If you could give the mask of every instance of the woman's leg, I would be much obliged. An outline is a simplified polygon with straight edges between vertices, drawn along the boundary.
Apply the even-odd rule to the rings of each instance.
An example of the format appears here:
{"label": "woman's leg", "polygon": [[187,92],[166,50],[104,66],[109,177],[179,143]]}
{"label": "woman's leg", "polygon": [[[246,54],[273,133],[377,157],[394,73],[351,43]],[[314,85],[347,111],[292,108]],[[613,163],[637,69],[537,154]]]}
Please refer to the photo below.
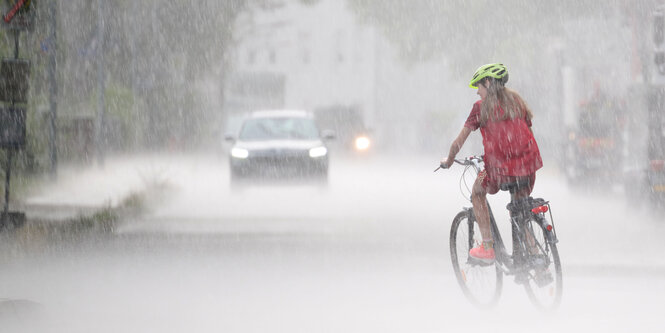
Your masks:
{"label": "woman's leg", "polygon": [[495,252],[493,246],[493,241],[490,229],[490,224],[489,211],[486,199],[487,191],[483,185],[484,173],[480,173],[473,186],[471,198],[476,219],[479,225],[480,232],[483,240],[481,246],[477,246],[469,250],[469,256],[488,263],[494,262],[495,257]]}
{"label": "woman's leg", "polygon": [[483,241],[492,241],[492,236],[490,230],[490,224],[489,211],[486,198],[487,192],[482,183],[486,175],[483,171],[473,184],[471,199],[475,216],[479,226]]}

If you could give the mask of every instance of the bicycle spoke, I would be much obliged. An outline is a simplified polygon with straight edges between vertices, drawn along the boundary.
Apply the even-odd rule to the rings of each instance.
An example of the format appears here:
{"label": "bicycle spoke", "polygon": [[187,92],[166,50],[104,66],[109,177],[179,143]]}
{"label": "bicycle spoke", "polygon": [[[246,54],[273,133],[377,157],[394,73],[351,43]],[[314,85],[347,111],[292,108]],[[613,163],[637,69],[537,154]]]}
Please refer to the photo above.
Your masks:
{"label": "bicycle spoke", "polygon": [[[545,240],[543,235],[542,239],[539,239],[536,235],[534,231],[533,224],[529,223],[527,228],[526,229],[527,234],[526,238],[528,238],[524,241],[529,241],[533,240],[534,244],[533,245],[538,249],[534,249],[538,252],[535,253],[539,253],[547,255],[549,252],[548,244]],[[545,248],[542,248],[544,244]]]}

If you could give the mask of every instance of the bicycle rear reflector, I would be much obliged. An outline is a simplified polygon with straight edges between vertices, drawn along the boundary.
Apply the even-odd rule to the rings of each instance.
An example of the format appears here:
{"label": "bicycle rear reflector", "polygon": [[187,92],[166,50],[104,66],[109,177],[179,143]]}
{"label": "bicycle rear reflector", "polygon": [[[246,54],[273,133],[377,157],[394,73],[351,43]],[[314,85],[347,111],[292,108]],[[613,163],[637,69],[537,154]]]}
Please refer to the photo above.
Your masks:
{"label": "bicycle rear reflector", "polygon": [[539,206],[532,209],[531,211],[535,214],[544,213],[548,211],[548,206],[542,205],[544,206]]}

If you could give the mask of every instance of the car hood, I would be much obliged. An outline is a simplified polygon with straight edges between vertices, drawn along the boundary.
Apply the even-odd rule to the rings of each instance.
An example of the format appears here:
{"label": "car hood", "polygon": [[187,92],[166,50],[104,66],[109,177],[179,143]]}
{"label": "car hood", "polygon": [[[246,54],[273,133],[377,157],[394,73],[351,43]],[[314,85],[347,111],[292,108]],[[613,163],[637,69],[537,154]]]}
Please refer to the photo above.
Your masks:
{"label": "car hood", "polygon": [[255,151],[264,150],[278,149],[289,150],[306,150],[324,145],[321,140],[267,140],[265,141],[236,141],[235,147],[243,148],[249,150]]}

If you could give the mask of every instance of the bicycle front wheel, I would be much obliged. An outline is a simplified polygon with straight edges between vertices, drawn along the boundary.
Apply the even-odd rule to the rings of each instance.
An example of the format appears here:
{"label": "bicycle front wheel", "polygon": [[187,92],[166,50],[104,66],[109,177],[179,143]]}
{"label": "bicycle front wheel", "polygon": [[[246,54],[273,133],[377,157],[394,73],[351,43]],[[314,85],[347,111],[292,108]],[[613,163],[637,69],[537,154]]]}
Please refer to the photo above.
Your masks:
{"label": "bicycle front wheel", "polygon": [[465,296],[473,303],[479,306],[488,307],[496,304],[500,296],[503,282],[503,273],[497,265],[478,262],[469,256],[469,250],[482,242],[482,237],[477,223],[470,212],[462,211],[454,218],[451,228],[450,235],[450,252],[453,268],[458,282]]}
{"label": "bicycle front wheel", "polygon": [[547,310],[555,308],[559,305],[562,295],[562,272],[561,263],[555,242],[549,242],[546,236],[547,231],[542,220],[531,219],[525,224],[523,242],[526,255],[525,276],[524,287],[533,304],[542,309]]}

